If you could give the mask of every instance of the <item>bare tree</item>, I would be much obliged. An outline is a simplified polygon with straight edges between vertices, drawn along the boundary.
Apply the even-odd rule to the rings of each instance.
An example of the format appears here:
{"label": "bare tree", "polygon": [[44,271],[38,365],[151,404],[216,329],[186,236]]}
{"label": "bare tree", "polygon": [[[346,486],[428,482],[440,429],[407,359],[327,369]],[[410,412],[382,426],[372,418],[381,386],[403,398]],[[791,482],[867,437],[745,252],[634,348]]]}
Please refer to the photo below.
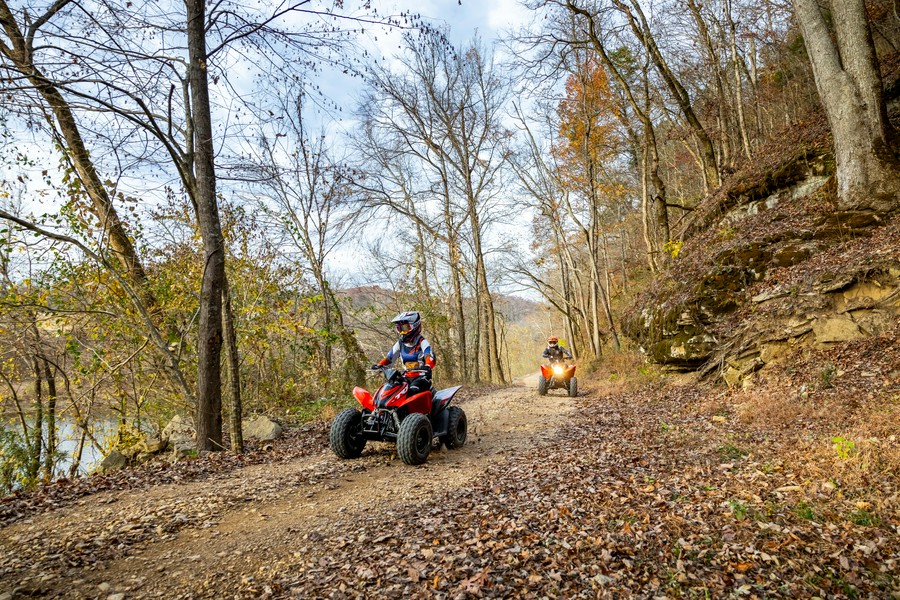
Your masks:
{"label": "bare tree", "polygon": [[106,234],[112,255],[148,304],[153,304],[153,299],[145,289],[146,274],[125,228],[92,159],[70,104],[64,97],[56,83],[46,75],[35,61],[35,38],[40,36],[42,27],[73,2],[69,0],[57,0],[47,11],[34,17],[29,16],[26,11],[20,11],[18,20],[5,0],[0,0],[0,22],[6,37],[0,39],[0,68],[8,73],[11,89],[32,89],[41,97],[56,125],[54,132],[59,138],[59,145],[66,159],[74,169],[90,202],[90,208]]}
{"label": "bare tree", "polygon": [[250,175],[261,184],[260,204],[263,211],[270,216],[286,237],[287,245],[300,253],[297,263],[314,282],[317,293],[321,300],[324,357],[326,372],[332,374],[338,365],[334,352],[336,344],[343,351],[342,370],[349,378],[356,380],[362,377],[364,357],[355,337],[346,323],[339,299],[332,286],[327,267],[331,255],[354,233],[359,222],[359,213],[353,209],[355,171],[333,157],[324,132],[313,138],[307,131],[303,110],[305,95],[301,90],[293,88],[287,91],[281,111],[283,126],[272,136],[263,135],[260,139],[258,165],[251,168]]}
{"label": "bare tree", "polygon": [[816,0],[794,0],[796,15],[802,29],[820,97],[824,104],[833,135],[837,166],[839,209],[844,210],[871,210],[890,211],[900,206],[900,164],[893,147],[895,133],[887,117],[881,78],[864,0],[831,0],[831,6],[837,41],[832,38],[821,7]]}
{"label": "bare tree", "polygon": [[[473,378],[479,379],[483,368],[487,380],[504,381],[505,377],[501,363],[494,300],[491,293],[486,260],[488,249],[484,237],[492,219],[504,163],[507,157],[505,144],[508,136],[501,123],[502,111],[508,88],[497,72],[491,56],[476,43],[460,51],[453,49],[439,33],[415,40],[407,37],[407,54],[400,58],[404,69],[399,73],[377,68],[370,77],[374,91],[365,106],[374,107],[368,117],[375,122],[374,127],[389,132],[403,143],[402,152],[418,161],[422,172],[431,176],[428,186],[441,201],[445,236],[452,266],[458,338],[461,347],[465,342],[462,324],[462,281],[457,279],[461,262],[461,242],[469,242],[474,270],[473,282],[478,326],[474,343]],[[460,236],[461,220],[466,222],[465,237]]]}
{"label": "bare tree", "polygon": [[670,65],[668,60],[664,57],[638,0],[628,0],[628,4],[623,0],[611,0],[614,6],[623,14],[634,33],[644,46],[694,135],[700,150],[702,170],[706,189],[710,190],[718,186],[720,182],[719,170],[714,148],[705,128],[696,114],[690,95]]}

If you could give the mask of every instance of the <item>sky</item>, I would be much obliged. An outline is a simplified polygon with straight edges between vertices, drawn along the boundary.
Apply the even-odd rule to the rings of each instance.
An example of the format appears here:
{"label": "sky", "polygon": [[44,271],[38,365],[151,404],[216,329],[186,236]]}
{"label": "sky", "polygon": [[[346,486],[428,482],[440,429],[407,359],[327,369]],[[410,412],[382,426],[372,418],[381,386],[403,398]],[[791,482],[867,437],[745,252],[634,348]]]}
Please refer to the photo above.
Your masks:
{"label": "sky", "polygon": [[[478,34],[485,45],[492,45],[507,32],[527,24],[534,15],[517,0],[371,0],[380,15],[394,15],[404,12],[410,12],[435,25],[446,27],[451,42],[461,46]],[[334,134],[336,141],[355,126],[352,114],[363,88],[363,80],[349,76],[336,69],[326,68],[314,76],[314,82],[333,103],[342,109],[337,115],[320,109],[317,117],[328,132]],[[41,213],[46,211],[54,201],[52,196],[42,195],[40,172],[49,168],[52,174],[59,160],[43,139],[36,139],[29,131],[19,130],[16,136],[17,147],[34,159],[29,187],[31,201],[25,210]],[[360,42],[371,54],[389,61],[399,48],[401,31],[372,28]],[[359,272],[358,256],[362,246],[351,246],[335,254],[330,268],[360,283],[361,276],[352,277],[353,272]],[[153,177],[133,181],[140,189],[135,189],[135,195],[146,199],[162,194],[160,181],[148,188]],[[218,114],[215,118],[233,123],[242,117]],[[252,85],[251,79],[240,81],[240,75],[233,73],[237,85]],[[16,177],[12,172],[0,173],[0,179]],[[324,0],[315,4],[325,7],[330,0]],[[10,165],[0,163],[0,167],[8,169]]]}
{"label": "sky", "polygon": [[[534,14],[518,0],[373,0],[372,5],[383,15],[411,12],[417,14],[430,23],[448,28],[450,41],[456,45],[465,44],[478,35],[486,45],[495,43],[509,31],[513,31],[527,24]],[[317,81],[325,94],[342,108],[342,114],[347,115],[353,110],[357,97],[362,88],[362,82],[336,70],[323,72]],[[389,63],[399,47],[401,32],[397,30],[385,32],[381,30],[360,41],[375,55],[386,59]]]}
{"label": "sky", "polygon": [[[517,0],[391,0],[381,1],[375,0],[373,4],[381,14],[397,14],[404,11],[414,12],[431,23],[449,28],[449,40],[456,45],[465,44],[478,34],[485,45],[492,45],[506,34],[528,24],[534,15]],[[352,115],[358,96],[362,91],[363,81],[349,77],[337,71],[331,72],[325,71],[316,82],[321,85],[323,92],[342,108],[339,119],[330,123],[329,130],[339,135],[353,129],[355,125]],[[359,272],[360,258],[365,249],[361,242],[355,244],[351,242],[333,254],[329,266],[333,272],[349,284],[371,283],[365,281],[366,274]],[[370,38],[366,42],[371,50],[377,50],[388,62],[398,50],[401,34],[396,31],[386,34],[379,32],[377,42]],[[530,214],[521,214],[519,221],[496,229],[495,233],[505,238],[521,236],[530,228]],[[326,121],[331,119],[332,115],[319,115]],[[529,293],[520,290],[520,294],[531,297]]]}

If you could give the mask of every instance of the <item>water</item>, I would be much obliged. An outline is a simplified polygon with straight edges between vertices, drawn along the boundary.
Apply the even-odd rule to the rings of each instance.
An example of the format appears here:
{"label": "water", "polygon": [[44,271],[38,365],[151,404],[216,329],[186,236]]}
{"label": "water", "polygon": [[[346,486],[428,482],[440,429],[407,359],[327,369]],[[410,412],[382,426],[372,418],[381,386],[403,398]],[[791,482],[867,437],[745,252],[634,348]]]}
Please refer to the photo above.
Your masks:
{"label": "water", "polygon": [[[89,473],[96,469],[104,458],[103,450],[110,445],[116,433],[118,426],[118,422],[111,419],[94,419],[90,425],[94,437],[100,445],[94,444],[90,438],[86,438],[78,470],[79,475]],[[57,459],[55,471],[55,477],[67,475],[75,459],[82,433],[81,429],[72,418],[64,416],[57,416]],[[0,427],[8,431],[13,431],[20,436],[22,431],[19,421],[6,419],[6,422],[0,423]],[[47,439],[46,423],[45,425],[44,439]]]}
{"label": "water", "polygon": [[[78,449],[82,431],[73,420],[67,418],[57,419],[57,432],[58,438],[57,451],[61,458],[57,465],[58,473],[67,474],[74,460],[74,456]],[[86,437],[79,467],[79,474],[89,473],[97,468],[104,458],[103,449],[95,445],[90,439]],[[104,419],[94,421],[91,426],[94,437],[98,442],[108,447],[117,430],[118,424],[115,420]]]}

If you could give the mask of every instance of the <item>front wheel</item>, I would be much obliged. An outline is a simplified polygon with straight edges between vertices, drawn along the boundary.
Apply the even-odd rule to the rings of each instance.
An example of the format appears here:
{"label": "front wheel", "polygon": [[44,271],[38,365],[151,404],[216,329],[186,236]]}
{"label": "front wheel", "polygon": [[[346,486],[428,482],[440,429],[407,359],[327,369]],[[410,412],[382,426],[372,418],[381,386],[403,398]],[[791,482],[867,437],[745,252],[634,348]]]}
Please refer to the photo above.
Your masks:
{"label": "front wheel", "polygon": [[448,449],[455,449],[463,446],[467,437],[467,419],[463,410],[456,406],[449,407],[448,428],[447,434],[440,439],[446,445]]}
{"label": "front wheel", "polygon": [[568,397],[576,397],[578,389],[577,382],[577,378],[573,376],[568,383]]}
{"label": "front wheel", "polygon": [[329,435],[330,447],[337,456],[344,459],[350,459],[359,457],[364,449],[366,441],[362,434],[362,416],[359,410],[349,408],[340,412],[333,421]]}
{"label": "front wheel", "polygon": [[402,461],[409,465],[418,465],[424,463],[427,459],[431,449],[432,439],[432,424],[426,415],[419,413],[411,413],[402,421],[397,438],[397,452]]}
{"label": "front wheel", "polygon": [[541,374],[538,381],[538,391],[539,395],[543,396],[547,394],[548,387],[549,381]]}

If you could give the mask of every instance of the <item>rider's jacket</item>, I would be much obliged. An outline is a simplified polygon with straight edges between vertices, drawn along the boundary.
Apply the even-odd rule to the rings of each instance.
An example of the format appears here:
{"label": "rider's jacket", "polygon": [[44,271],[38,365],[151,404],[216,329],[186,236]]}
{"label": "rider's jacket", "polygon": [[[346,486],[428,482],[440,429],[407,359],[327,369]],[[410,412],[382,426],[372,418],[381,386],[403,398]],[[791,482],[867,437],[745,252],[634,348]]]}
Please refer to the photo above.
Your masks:
{"label": "rider's jacket", "polygon": [[563,356],[565,356],[570,359],[572,359],[572,355],[569,351],[562,347],[558,346],[549,346],[543,351],[542,357],[550,359],[551,361],[555,361],[562,360]]}
{"label": "rider's jacket", "polygon": [[385,365],[390,365],[398,356],[404,364],[412,362],[418,363],[418,366],[426,366],[433,368],[436,363],[434,355],[430,343],[427,339],[420,335],[414,343],[410,345],[398,341],[394,345],[383,359],[380,364]]}

